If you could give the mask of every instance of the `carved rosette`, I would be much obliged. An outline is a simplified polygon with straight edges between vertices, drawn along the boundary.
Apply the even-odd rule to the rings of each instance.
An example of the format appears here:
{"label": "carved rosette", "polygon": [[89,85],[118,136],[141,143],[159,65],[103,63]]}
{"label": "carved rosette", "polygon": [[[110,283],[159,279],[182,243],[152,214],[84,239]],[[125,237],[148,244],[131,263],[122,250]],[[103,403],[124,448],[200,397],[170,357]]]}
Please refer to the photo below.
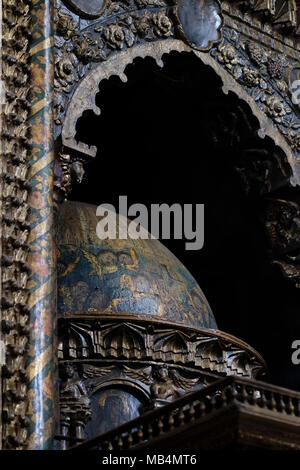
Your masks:
{"label": "carved rosette", "polygon": [[[93,64],[107,60],[114,53],[141,43],[174,36],[174,25],[166,8],[166,3],[162,0],[151,0],[146,2],[139,1],[125,3],[109,2],[101,15],[98,22],[94,22],[82,31],[79,26],[79,18],[65,9],[57,1],[56,16],[56,46],[57,54],[55,64],[55,89],[56,93],[55,114],[55,122],[58,126],[62,124],[62,120],[68,101],[67,95],[71,92],[78,81],[92,68]],[[151,11],[146,9],[147,6],[152,7]]]}
{"label": "carved rosette", "polygon": [[28,310],[27,306],[28,292],[26,287],[29,270],[27,263],[28,240],[28,187],[27,182],[30,128],[27,121],[30,104],[28,98],[30,87],[30,74],[28,50],[28,43],[30,32],[29,2],[25,0],[14,2],[3,0],[2,5],[3,20],[2,27],[2,94],[1,134],[2,148],[1,183],[2,189],[1,194],[2,260],[1,277],[1,339],[4,343],[4,354],[2,368],[3,399],[2,404],[2,429],[3,449],[22,449],[26,443],[28,421],[26,417],[27,397],[27,375],[25,369],[26,351],[28,340]]}
{"label": "carved rosette", "polygon": [[[300,124],[298,111],[293,99],[293,92],[289,77],[299,64],[299,60],[286,53],[278,54],[279,41],[274,49],[273,45],[264,46],[248,39],[250,34],[245,35],[246,28],[232,19],[239,15],[251,28],[253,24],[250,13],[241,14],[238,10],[239,6],[231,6],[226,2],[222,4],[222,10],[217,0],[208,0],[203,3],[192,0],[179,0],[169,6],[162,0],[130,0],[126,2],[101,1],[91,4],[79,0],[72,2],[56,2],[56,50],[57,54],[55,78],[56,101],[55,106],[56,138],[60,137],[61,127],[70,117],[64,117],[71,97],[78,85],[92,70],[96,71],[97,63],[105,63],[117,53],[151,42],[180,38],[195,51],[207,51],[225,71],[231,74],[235,82],[244,89],[247,95],[253,99],[252,109],[256,108],[273,123],[274,129],[269,128],[269,124],[261,124],[260,135],[264,137],[267,126],[269,135],[277,141],[281,139],[275,136],[276,128],[290,152],[289,160],[293,170],[289,176],[294,184],[300,179],[297,160],[300,156],[298,137]],[[267,4],[256,3],[243,6],[244,10],[251,9],[253,15],[258,15],[260,24],[262,12],[268,23],[263,25],[262,44],[272,33],[277,40],[279,34],[272,31],[272,24],[289,36],[294,28],[288,29],[292,24],[296,24],[293,2],[284,2],[285,6],[278,7],[278,2]],[[95,148],[89,148],[79,141],[75,150],[87,158],[95,155]],[[72,115],[72,120],[77,121],[84,109],[78,110],[78,114]],[[70,134],[67,128],[68,140],[74,141],[75,136]],[[86,18],[83,30],[80,18]],[[72,143],[68,152],[75,148]],[[126,80],[123,72],[120,78]],[[157,55],[153,48],[153,57]],[[66,145],[64,137],[61,142]],[[162,66],[161,56],[159,61]]]}

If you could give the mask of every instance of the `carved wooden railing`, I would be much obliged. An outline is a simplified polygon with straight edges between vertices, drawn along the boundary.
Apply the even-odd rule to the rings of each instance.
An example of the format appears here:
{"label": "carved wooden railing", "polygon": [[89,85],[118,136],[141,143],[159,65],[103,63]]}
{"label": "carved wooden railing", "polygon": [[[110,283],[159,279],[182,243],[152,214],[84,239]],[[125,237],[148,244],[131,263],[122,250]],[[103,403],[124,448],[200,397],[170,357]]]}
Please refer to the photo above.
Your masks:
{"label": "carved wooden railing", "polygon": [[236,405],[244,405],[266,411],[267,414],[283,418],[291,421],[300,425],[300,393],[256,381],[231,377],[228,377],[217,381],[213,384],[200,390],[188,394],[161,408],[151,411],[100,436],[73,447],[73,450],[90,450],[113,451],[136,449],[146,446],[148,442],[158,439],[167,433],[182,429],[188,425],[219,409]]}

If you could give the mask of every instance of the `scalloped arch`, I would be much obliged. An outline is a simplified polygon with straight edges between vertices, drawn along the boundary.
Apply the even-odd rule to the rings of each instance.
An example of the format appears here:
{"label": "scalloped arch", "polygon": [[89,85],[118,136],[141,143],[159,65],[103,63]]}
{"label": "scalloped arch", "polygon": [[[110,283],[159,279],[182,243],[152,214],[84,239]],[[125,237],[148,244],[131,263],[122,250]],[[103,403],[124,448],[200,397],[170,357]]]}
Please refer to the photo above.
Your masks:
{"label": "scalloped arch", "polygon": [[67,148],[79,153],[94,157],[97,151],[96,147],[91,147],[81,142],[77,142],[75,138],[76,132],[76,124],[78,120],[86,110],[92,110],[96,115],[100,115],[101,111],[96,104],[96,96],[99,91],[99,86],[102,80],[107,79],[114,75],[118,76],[124,83],[128,80],[125,71],[126,66],[133,62],[135,58],[141,58],[150,57],[156,60],[157,64],[163,68],[163,63],[162,56],[173,51],[182,52],[192,52],[206,65],[210,66],[222,81],[223,85],[222,89],[225,95],[230,91],[248,104],[253,114],[257,119],[260,127],[258,133],[261,138],[270,137],[275,144],[282,149],[286,156],[291,169],[291,183],[294,185],[300,185],[300,164],[297,160],[291,148],[284,137],[276,128],[268,117],[260,110],[255,101],[212,56],[207,53],[195,50],[181,40],[175,39],[162,39],[153,43],[149,43],[141,44],[117,53],[112,56],[107,62],[103,62],[92,69],[81,81],[77,86],[72,96],[68,105],[62,129],[62,145]]}

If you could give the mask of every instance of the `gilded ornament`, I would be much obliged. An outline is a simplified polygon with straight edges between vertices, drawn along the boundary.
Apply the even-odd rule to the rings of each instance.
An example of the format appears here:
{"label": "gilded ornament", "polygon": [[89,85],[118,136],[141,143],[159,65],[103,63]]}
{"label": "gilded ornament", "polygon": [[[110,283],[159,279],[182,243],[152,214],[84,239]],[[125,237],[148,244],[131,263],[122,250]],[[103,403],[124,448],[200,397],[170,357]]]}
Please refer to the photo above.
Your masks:
{"label": "gilded ornament", "polygon": [[284,70],[282,62],[280,60],[269,57],[267,64],[267,68],[270,76],[275,79],[281,79],[283,75]]}
{"label": "gilded ornament", "polygon": [[116,23],[117,24],[111,24],[104,28],[103,32],[103,36],[106,40],[109,46],[113,49],[122,49],[124,45],[125,40],[130,37],[131,40],[133,36],[128,33],[126,34],[124,28],[123,28]]}
{"label": "gilded ornament", "polygon": [[68,44],[64,44],[61,51],[62,55],[61,56],[57,55],[55,59],[55,78],[54,85],[57,90],[60,91],[64,90],[67,94],[71,89],[72,85],[78,80],[75,74],[76,66],[76,58],[74,54],[68,50]]}
{"label": "gilded ornament", "polygon": [[268,60],[268,55],[265,50],[261,47],[254,43],[249,42],[247,45],[248,52],[251,59],[256,65],[260,66],[266,64]]}
{"label": "gilded ornament", "polygon": [[92,37],[85,32],[82,36],[76,35],[73,40],[73,51],[76,56],[83,64],[87,64],[93,61],[96,61],[100,59],[105,60],[106,56],[104,50],[104,46],[103,42],[100,38],[96,38]]}
{"label": "gilded ornament", "polygon": [[231,44],[226,44],[218,46],[218,51],[217,56],[220,62],[224,64],[228,69],[232,69],[234,65],[238,64],[239,60],[235,49]]}
{"label": "gilded ornament", "polygon": [[294,141],[294,146],[297,151],[300,152],[300,135],[299,133],[295,136]]}

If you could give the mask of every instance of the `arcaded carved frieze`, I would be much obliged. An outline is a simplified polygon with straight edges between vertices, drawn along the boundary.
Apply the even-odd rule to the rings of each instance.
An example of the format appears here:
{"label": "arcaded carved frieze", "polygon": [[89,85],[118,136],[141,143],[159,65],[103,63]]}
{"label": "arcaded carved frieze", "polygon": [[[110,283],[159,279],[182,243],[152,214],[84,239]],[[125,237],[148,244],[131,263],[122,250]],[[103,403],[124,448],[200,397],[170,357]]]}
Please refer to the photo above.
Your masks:
{"label": "arcaded carved frieze", "polygon": [[[93,11],[93,4],[86,2],[66,2],[65,6],[61,1],[56,1],[56,47],[55,88],[56,92],[55,121],[57,125],[61,125],[68,99],[65,95],[71,92],[77,82],[92,68],[92,64],[108,60],[112,54],[119,50],[132,47],[145,42],[151,42],[161,39],[167,39],[175,36],[183,38],[197,50],[208,50],[221,39],[222,18],[220,5],[217,0],[210,0],[202,4],[183,0],[178,3],[168,4],[161,0],[130,0],[126,2],[103,2],[103,8],[100,8],[98,15],[88,15],[86,10]],[[97,19],[83,20],[80,16]],[[64,7],[69,6],[69,11]],[[189,21],[185,20],[189,17]]]}
{"label": "arcaded carved frieze", "polygon": [[283,55],[278,55],[271,50],[246,37],[241,36],[237,32],[224,28],[224,41],[216,48],[211,51],[212,56],[230,73],[235,81],[241,85],[254,100],[259,108],[264,113],[273,121],[274,125],[286,139],[294,152],[298,160],[300,159],[299,140],[300,119],[299,106],[294,100],[292,85],[290,77],[297,68],[297,63]]}
{"label": "arcaded carved frieze", "polygon": [[58,151],[56,155],[54,170],[54,196],[55,208],[60,203],[66,200],[72,188],[72,184],[75,183],[80,184],[84,178],[85,172],[83,165],[83,162],[81,157],[73,158],[69,154],[64,154]]}
{"label": "arcaded carved frieze", "polygon": [[67,318],[59,320],[59,359],[65,361],[106,361],[121,362],[128,361],[132,362],[149,361],[168,364],[174,364],[223,375],[238,375],[255,377],[264,371],[264,363],[258,354],[244,343],[220,332],[214,331],[200,331],[182,326],[183,325],[156,322],[149,324],[148,320],[133,321],[130,315],[117,315],[108,317],[79,319]]}

